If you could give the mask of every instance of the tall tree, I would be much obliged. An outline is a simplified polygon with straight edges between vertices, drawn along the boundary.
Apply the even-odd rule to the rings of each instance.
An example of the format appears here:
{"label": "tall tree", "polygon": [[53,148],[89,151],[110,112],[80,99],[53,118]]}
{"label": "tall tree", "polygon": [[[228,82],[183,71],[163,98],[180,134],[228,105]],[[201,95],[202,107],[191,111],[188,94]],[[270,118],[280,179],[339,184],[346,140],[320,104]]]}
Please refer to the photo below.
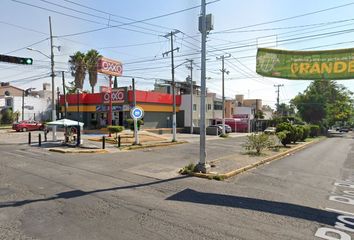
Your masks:
{"label": "tall tree", "polygon": [[324,80],[316,80],[309,85],[309,87],[302,93],[300,93],[293,99],[291,101],[296,107],[301,118],[305,121],[309,123],[319,124],[328,127],[332,125],[337,121],[348,121],[353,115],[353,102],[352,95],[353,93],[349,91],[344,87],[335,83],[334,81]]}
{"label": "tall tree", "polygon": [[280,105],[279,103],[278,112],[277,110],[278,115],[285,116],[291,116],[295,114],[294,106],[290,105],[288,105],[285,103],[281,103]]}
{"label": "tall tree", "polygon": [[91,49],[86,53],[85,60],[86,65],[89,75],[89,80],[92,91],[93,94],[94,92],[94,88],[97,83],[97,66],[98,60],[101,56],[97,50]]}
{"label": "tall tree", "polygon": [[70,56],[69,62],[72,76],[75,78],[74,83],[75,81],[75,87],[81,89],[83,88],[84,81],[86,73],[86,67],[85,58],[85,54],[79,51],[78,51],[73,54],[75,55]]}

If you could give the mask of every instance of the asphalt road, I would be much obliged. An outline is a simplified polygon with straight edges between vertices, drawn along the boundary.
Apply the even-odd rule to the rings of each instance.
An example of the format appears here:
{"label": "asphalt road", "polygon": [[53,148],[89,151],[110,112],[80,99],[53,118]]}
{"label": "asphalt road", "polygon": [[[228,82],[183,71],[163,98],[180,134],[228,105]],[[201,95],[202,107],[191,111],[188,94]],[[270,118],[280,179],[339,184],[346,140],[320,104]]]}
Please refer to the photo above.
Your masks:
{"label": "asphalt road", "polygon": [[[50,153],[44,149],[16,143],[17,137],[0,135],[0,239],[197,239],[332,239],[350,239],[354,237],[353,231],[354,195],[354,158],[354,144],[352,136],[340,138],[330,138],[296,154],[260,167],[223,182],[180,176],[176,175],[176,168],[195,160],[199,151],[196,143],[185,144],[172,147],[111,154],[89,155]],[[240,150],[241,138],[208,141],[208,158],[220,157]]]}

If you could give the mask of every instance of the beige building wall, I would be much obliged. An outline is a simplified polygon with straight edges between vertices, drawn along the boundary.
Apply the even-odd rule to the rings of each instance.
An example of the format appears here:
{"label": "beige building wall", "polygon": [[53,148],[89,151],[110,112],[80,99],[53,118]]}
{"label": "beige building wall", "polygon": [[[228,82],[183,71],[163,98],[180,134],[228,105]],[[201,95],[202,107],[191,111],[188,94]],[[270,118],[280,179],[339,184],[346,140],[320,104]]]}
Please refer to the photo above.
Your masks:
{"label": "beige building wall", "polygon": [[1,86],[0,89],[0,95],[1,97],[5,96],[5,92],[8,91],[10,96],[22,96],[23,90],[19,88],[12,86]]}
{"label": "beige building wall", "polygon": [[260,99],[244,99],[243,102],[243,106],[246,107],[251,107],[257,109],[258,111],[262,110],[262,100]]}

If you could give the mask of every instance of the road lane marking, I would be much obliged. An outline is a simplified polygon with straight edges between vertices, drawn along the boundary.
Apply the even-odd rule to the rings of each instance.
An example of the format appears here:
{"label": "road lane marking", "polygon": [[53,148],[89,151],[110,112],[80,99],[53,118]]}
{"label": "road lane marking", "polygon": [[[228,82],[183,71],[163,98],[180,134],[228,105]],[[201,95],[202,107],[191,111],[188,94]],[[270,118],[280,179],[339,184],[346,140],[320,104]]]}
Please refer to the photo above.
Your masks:
{"label": "road lane marking", "polygon": [[340,213],[341,214],[350,215],[354,216],[354,213],[352,213],[345,211],[334,209],[330,208],[326,208],[324,209],[332,212]]}

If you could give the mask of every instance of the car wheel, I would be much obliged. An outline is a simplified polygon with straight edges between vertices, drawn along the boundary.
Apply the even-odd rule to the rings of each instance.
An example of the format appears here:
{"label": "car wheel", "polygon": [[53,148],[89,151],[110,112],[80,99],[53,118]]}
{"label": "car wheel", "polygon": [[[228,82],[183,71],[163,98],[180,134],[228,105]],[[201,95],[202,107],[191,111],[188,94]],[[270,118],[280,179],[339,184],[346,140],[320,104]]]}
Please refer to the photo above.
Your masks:
{"label": "car wheel", "polygon": [[22,128],[22,132],[26,132],[27,130],[27,128]]}

